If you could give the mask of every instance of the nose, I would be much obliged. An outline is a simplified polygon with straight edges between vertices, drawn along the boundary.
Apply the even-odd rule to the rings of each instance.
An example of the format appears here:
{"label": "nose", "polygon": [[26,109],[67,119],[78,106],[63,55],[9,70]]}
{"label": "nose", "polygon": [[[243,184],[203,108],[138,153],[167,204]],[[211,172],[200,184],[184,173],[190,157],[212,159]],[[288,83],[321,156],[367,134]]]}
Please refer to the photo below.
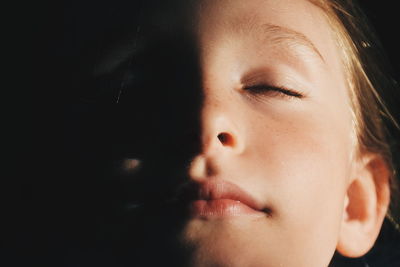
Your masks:
{"label": "nose", "polygon": [[222,90],[205,89],[203,92],[204,96],[200,114],[200,133],[201,147],[200,152],[193,160],[190,165],[189,175],[191,179],[198,180],[205,179],[214,176],[220,175],[233,164],[233,161],[243,153],[245,149],[244,133],[240,126],[240,117],[237,111],[235,103],[230,94],[226,93]]}
{"label": "nose", "polygon": [[207,103],[203,104],[201,115],[201,124],[200,131],[201,129],[202,153],[206,155],[225,154],[229,154],[236,155],[241,153],[243,149],[243,144],[241,139],[241,135],[239,131],[238,119],[233,110],[228,105],[224,105],[216,101],[213,103]]}

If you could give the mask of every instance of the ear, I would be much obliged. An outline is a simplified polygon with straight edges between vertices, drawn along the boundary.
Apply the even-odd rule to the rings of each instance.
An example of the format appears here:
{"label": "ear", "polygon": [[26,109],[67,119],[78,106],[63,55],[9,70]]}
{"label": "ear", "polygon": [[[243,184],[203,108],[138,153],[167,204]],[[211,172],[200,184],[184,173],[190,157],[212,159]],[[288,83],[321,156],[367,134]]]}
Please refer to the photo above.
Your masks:
{"label": "ear", "polygon": [[353,173],[347,188],[347,192],[345,198],[344,214],[342,221],[337,250],[342,255],[348,257],[360,257],[367,253],[373,246],[378,236],[390,202],[390,185],[389,187],[390,172],[386,163],[380,155],[372,154],[361,156],[355,163]]}

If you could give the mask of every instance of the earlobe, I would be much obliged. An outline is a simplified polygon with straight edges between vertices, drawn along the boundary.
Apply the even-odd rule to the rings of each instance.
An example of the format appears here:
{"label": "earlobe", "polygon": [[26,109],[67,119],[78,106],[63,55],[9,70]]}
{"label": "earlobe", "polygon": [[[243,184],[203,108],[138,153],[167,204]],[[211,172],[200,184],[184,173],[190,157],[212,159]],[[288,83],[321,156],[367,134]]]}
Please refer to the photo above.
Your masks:
{"label": "earlobe", "polygon": [[367,253],[373,246],[378,236],[389,205],[390,197],[389,180],[390,174],[388,166],[381,156],[377,155],[370,155],[360,158],[355,167],[353,177],[348,185],[345,200],[344,210],[337,250],[342,255],[348,257],[359,257]]}

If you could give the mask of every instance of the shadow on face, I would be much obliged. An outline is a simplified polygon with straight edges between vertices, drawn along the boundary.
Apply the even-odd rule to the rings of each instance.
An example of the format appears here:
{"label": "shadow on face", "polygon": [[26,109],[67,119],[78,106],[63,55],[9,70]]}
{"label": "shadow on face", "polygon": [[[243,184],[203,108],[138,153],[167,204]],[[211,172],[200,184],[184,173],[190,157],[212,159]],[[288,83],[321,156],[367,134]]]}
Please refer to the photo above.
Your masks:
{"label": "shadow on face", "polygon": [[[168,203],[174,195],[177,188],[187,180],[187,169],[194,156],[200,152],[200,133],[199,114],[202,102],[201,79],[199,68],[198,49],[192,27],[190,7],[178,0],[168,4],[163,1],[152,1],[142,6],[139,25],[134,40],[123,41],[111,54],[122,56],[115,63],[115,57],[109,57],[99,64],[98,69],[107,71],[98,74],[94,84],[100,88],[106,86],[113,86],[112,123],[113,176],[112,189],[113,209],[118,210],[117,215],[113,215],[110,238],[115,246],[118,260],[124,264],[131,263],[135,266],[155,266],[168,262],[169,266],[187,266],[187,259],[183,256],[188,254],[188,250],[177,243],[175,238],[182,227],[182,214]],[[153,6],[164,6],[154,10]]]}

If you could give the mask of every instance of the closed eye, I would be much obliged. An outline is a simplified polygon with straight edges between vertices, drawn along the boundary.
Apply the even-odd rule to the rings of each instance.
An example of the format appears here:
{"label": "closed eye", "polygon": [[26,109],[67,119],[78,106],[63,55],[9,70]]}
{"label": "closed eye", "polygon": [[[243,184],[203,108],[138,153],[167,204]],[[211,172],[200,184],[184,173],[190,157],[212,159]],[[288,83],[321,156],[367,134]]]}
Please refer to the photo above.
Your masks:
{"label": "closed eye", "polygon": [[279,86],[272,86],[263,84],[259,84],[259,85],[246,86],[242,89],[245,91],[256,96],[266,96],[273,97],[277,96],[286,97],[292,98],[292,97],[296,98],[300,98],[300,99],[304,97],[304,95],[294,90]]}

